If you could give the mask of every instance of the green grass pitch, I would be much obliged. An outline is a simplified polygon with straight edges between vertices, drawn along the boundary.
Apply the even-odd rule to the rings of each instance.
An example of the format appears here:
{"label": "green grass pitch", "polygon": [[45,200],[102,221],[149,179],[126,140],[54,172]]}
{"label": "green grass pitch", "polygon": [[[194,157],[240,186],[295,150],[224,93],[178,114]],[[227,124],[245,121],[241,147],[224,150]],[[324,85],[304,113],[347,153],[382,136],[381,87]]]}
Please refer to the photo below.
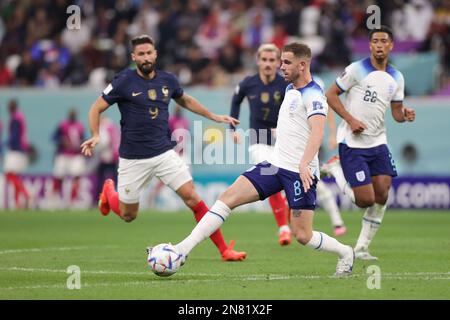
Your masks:
{"label": "green grass pitch", "polygon": [[[450,299],[450,213],[441,211],[400,211],[388,210],[382,225],[371,247],[371,252],[380,258],[374,262],[356,261],[353,276],[343,279],[332,278],[336,263],[336,256],[303,247],[295,242],[285,248],[277,244],[277,229],[271,213],[234,213],[222,228],[225,239],[236,239],[236,249],[247,251],[249,257],[243,262],[222,262],[216,249],[208,239],[193,250],[186,263],[177,274],[168,278],[160,278],[150,272],[146,263],[145,246],[165,242],[177,243],[189,233],[195,224],[190,212],[140,212],[137,220],[128,224],[120,220],[113,214],[104,218],[96,211],[79,212],[73,211],[62,212],[14,211],[0,213],[0,299],[291,299]],[[354,245],[360,230],[362,211],[343,213],[349,232],[340,241]],[[81,289],[68,290],[67,285],[67,267],[77,265],[81,272]],[[315,216],[315,229],[332,234],[328,216],[320,209]],[[381,272],[379,289],[369,289],[367,283],[376,284],[376,279],[367,272],[370,265],[378,266]]]}

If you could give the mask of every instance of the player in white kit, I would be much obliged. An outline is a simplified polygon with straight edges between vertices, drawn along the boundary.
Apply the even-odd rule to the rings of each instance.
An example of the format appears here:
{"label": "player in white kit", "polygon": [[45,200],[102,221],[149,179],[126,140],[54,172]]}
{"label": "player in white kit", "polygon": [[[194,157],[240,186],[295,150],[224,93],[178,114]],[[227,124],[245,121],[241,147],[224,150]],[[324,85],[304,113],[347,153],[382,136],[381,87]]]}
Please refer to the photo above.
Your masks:
{"label": "player in white kit", "polygon": [[313,216],[316,203],[316,184],[320,177],[318,157],[318,151],[322,141],[328,106],[322,90],[312,79],[310,71],[311,51],[308,46],[298,43],[292,43],[284,46],[281,58],[282,63],[281,68],[285,78],[290,83],[286,89],[285,97],[280,108],[277,124],[277,138],[274,151],[267,161],[260,163],[243,173],[219,198],[187,238],[175,246],[184,259],[196,245],[205,239],[219,227],[231,213],[232,209],[244,204],[262,200],[284,189],[291,210],[291,225],[292,231],[298,242],[308,247],[318,250],[335,253],[339,256],[335,276],[345,276],[352,272],[354,257],[352,248],[321,232],[313,231]]}
{"label": "player in white kit", "polygon": [[[368,248],[382,221],[385,211],[392,178],[397,175],[394,161],[387,145],[385,121],[385,112],[390,107],[393,118],[398,122],[415,121],[415,111],[403,105],[404,93],[404,79],[402,74],[388,63],[389,54],[393,47],[393,40],[392,31],[384,26],[369,33],[371,57],[350,64],[331,87],[326,94],[330,107],[345,120],[340,123],[337,134],[337,140],[339,144],[339,158],[335,158],[328,162],[323,168],[334,176],[339,187],[346,194],[360,207],[367,208],[362,220],[362,229],[355,248],[356,257],[365,260],[373,260],[378,259],[369,253]],[[344,105],[340,100],[339,95],[346,91],[346,97]]]}

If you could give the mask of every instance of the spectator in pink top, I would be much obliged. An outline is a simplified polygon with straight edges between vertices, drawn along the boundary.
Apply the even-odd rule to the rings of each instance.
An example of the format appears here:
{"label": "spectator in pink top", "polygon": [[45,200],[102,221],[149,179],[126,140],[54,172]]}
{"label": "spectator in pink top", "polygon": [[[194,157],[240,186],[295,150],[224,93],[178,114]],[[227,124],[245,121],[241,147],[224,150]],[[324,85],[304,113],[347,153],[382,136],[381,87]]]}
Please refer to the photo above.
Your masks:
{"label": "spectator in pink top", "polygon": [[53,172],[54,180],[53,190],[55,195],[61,195],[62,182],[65,177],[69,177],[72,178],[72,185],[70,198],[71,204],[78,199],[79,181],[81,175],[85,174],[85,160],[80,151],[80,145],[84,138],[84,126],[81,122],[77,120],[77,110],[71,109],[66,120],[63,120],[58,126],[53,135],[53,140],[57,146]]}

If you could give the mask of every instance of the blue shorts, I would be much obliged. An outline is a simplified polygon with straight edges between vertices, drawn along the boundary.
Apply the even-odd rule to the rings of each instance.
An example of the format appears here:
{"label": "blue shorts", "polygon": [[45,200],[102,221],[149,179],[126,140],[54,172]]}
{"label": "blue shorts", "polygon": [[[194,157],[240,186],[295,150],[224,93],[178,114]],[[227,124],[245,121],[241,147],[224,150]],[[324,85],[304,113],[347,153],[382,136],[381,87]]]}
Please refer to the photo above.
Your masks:
{"label": "blue shorts", "polygon": [[396,177],[397,175],[395,164],[391,154],[388,148],[385,144],[371,148],[351,148],[341,142],[339,145],[339,153],[341,165],[345,177],[351,187],[355,187],[370,184],[372,183],[371,176],[386,175]]}
{"label": "blue shorts", "polygon": [[258,192],[261,201],[272,195],[284,189],[290,208],[295,209],[314,210],[316,205],[316,191],[317,179],[313,179],[313,184],[306,194],[304,192],[299,173],[276,167],[265,161],[251,168],[241,175],[244,176],[252,183]]}

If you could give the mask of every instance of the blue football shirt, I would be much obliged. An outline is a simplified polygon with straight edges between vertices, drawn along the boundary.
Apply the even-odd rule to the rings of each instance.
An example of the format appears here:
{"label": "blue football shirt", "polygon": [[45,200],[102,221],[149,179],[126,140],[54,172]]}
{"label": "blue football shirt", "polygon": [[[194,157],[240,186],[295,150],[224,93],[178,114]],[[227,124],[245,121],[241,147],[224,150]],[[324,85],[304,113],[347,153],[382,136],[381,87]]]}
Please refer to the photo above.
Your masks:
{"label": "blue football shirt", "polygon": [[[236,88],[232,99],[230,116],[239,118],[240,106],[245,97],[247,98],[250,108],[250,128],[256,130],[256,137],[250,136],[250,144],[259,143],[273,145],[271,128],[276,128],[279,110],[284,97],[285,91],[288,84],[283,77],[277,74],[275,79],[271,82],[267,84],[263,83],[258,74],[244,78]],[[265,129],[261,132],[268,134],[261,134],[260,129]]]}
{"label": "blue football shirt", "polygon": [[121,114],[121,140],[119,150],[120,157],[127,159],[144,159],[157,156],[171,149],[176,145],[176,141],[171,141],[168,123],[169,114],[168,109],[170,99],[177,99],[183,96],[184,92],[179,83],[178,79],[172,74],[164,71],[156,70],[156,74],[151,80],[145,79],[138,74],[136,70],[130,69],[126,69],[117,74],[113,80],[102,93],[102,97],[110,105],[117,103]]}

